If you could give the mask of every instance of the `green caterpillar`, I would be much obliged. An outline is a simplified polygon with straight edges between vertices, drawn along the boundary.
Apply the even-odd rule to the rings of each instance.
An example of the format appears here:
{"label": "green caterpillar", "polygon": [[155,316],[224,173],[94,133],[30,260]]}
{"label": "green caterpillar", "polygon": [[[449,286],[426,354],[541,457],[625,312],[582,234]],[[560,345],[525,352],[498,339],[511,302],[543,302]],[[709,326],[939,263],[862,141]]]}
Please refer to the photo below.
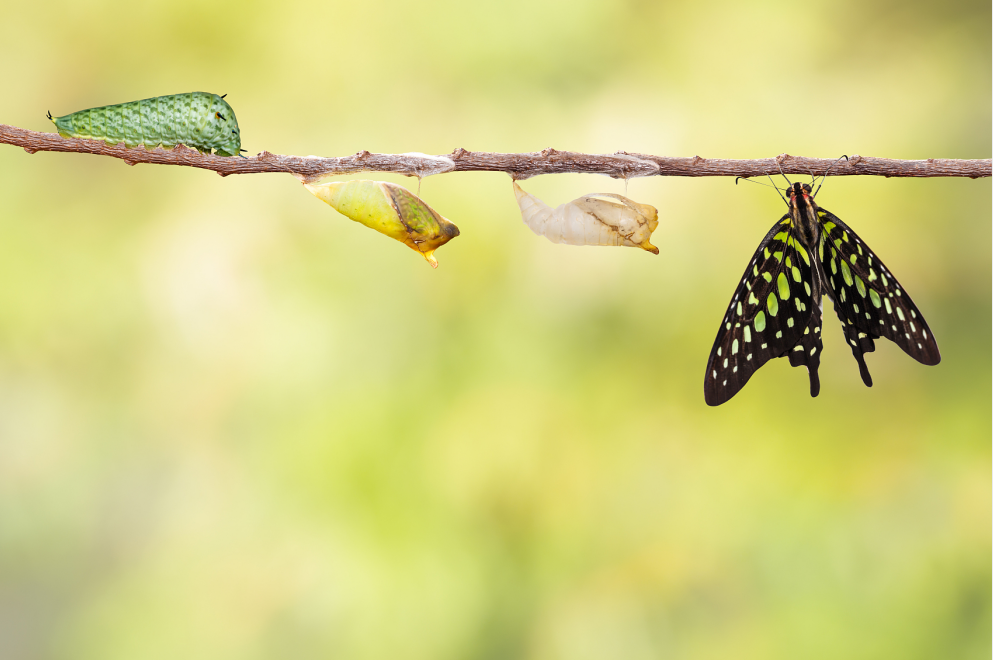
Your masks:
{"label": "green caterpillar", "polygon": [[183,94],[163,96],[126,103],[93,108],[54,118],[48,115],[62,137],[104,140],[107,144],[114,145],[123,142],[128,149],[141,145],[150,150],[160,145],[169,150],[180,143],[209,155],[212,149],[220,156],[234,156],[240,153],[240,132],[233,108],[220,96],[202,91]]}

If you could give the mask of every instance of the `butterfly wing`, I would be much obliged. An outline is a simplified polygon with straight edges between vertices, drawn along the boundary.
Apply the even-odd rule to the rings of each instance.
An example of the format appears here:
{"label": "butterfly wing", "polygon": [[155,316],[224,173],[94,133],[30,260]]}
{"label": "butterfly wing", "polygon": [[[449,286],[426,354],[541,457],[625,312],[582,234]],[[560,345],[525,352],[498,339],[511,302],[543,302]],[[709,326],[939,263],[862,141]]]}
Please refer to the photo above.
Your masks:
{"label": "butterfly wing", "polygon": [[874,339],[884,337],[894,342],[910,356],[926,365],[938,364],[940,356],[935,339],[923,316],[904,289],[877,256],[844,222],[823,208],[818,208],[818,214],[822,227],[818,254],[837,313],[842,323],[846,338],[859,365],[861,377],[868,387],[872,382],[863,355],[874,350]]}
{"label": "butterfly wing", "polygon": [[822,346],[821,337],[820,283],[815,274],[815,255],[809,253],[796,239],[790,218],[787,214],[775,224],[762,241],[749,264],[726,312],[708,360],[704,389],[706,403],[713,406],[722,404],[735,395],[755,372],[770,359],[789,355],[792,366],[806,365],[808,369],[812,397],[820,391],[817,370]]}

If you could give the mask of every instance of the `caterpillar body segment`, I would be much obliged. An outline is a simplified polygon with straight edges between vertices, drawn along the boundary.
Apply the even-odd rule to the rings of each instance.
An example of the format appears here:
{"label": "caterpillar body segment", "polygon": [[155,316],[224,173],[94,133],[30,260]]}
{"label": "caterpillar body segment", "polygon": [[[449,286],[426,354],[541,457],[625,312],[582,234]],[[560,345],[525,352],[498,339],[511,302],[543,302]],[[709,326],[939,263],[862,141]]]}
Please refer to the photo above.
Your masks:
{"label": "caterpillar body segment", "polygon": [[141,145],[150,150],[160,145],[169,150],[179,143],[206,153],[216,152],[220,156],[238,156],[241,146],[240,131],[234,111],[221,96],[203,91],[150,98],[126,103],[93,108],[50,119],[61,137],[103,140],[112,146],[123,142],[128,149]]}
{"label": "caterpillar body segment", "polygon": [[544,236],[552,242],[574,245],[593,245],[637,247],[655,254],[659,254],[659,249],[650,243],[651,234],[658,227],[658,211],[650,205],[641,204],[617,194],[601,193],[587,195],[553,209],[536,197],[523,190],[515,181],[514,190],[524,223],[536,234]]}
{"label": "caterpillar body segment", "polygon": [[393,183],[365,180],[304,185],[310,192],[340,213],[351,219],[403,243],[423,256],[434,269],[439,265],[433,252],[460,233],[458,227],[439,214],[422,200],[405,188]]}

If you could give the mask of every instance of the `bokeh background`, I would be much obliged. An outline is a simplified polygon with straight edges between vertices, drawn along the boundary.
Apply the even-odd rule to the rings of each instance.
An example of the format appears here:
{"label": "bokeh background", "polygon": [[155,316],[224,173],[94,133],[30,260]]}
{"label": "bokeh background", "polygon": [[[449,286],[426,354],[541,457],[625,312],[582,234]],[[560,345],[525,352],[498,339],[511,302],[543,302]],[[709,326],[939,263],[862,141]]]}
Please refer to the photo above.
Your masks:
{"label": "bokeh background", "polygon": [[[909,289],[939,339],[943,362],[924,368],[885,340],[868,359],[876,386],[866,389],[827,302],[821,396],[809,398],[805,372],[771,362],[728,404],[712,410],[702,400],[705,362],[728,300],[753,249],[784,208],[774,191],[723,179],[655,178],[629,181],[628,195],[660,208],[659,258],[634,249],[554,246],[523,226],[505,173],[453,173],[423,180],[422,197],[460,226],[463,235],[441,249],[436,272],[411,250],[338,215],[287,175],[218,176],[210,172],[0,146],[0,654],[4,659],[523,658],[537,659],[762,658],[988,658],[991,632],[991,181],[841,177],[828,180],[818,200],[857,230]],[[990,2],[536,2],[4,2],[2,123],[52,131],[44,115],[198,89],[229,95],[250,153],[345,155],[356,152],[569,150],[737,158],[777,155],[987,158],[991,155]],[[554,205],[591,191],[624,193],[624,182],[588,174],[529,179],[523,187]],[[417,180],[379,175],[416,190]]]}

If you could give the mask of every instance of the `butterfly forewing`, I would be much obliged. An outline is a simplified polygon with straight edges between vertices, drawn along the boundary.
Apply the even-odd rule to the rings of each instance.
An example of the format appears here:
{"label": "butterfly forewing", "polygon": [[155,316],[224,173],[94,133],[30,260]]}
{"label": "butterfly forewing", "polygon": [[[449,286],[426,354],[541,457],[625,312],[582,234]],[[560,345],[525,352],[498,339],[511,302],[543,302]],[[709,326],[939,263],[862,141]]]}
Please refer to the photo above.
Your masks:
{"label": "butterfly forewing", "polygon": [[[705,380],[705,400],[710,405],[719,405],[734,396],[746,383],[753,373],[770,359],[790,355],[790,362],[795,366],[805,364],[810,372],[812,396],[817,394],[817,368],[821,346],[820,334],[821,316],[817,284],[814,278],[815,256],[797,242],[794,229],[788,214],[775,224],[760,244],[748,266],[724,317],[709,358]],[[799,347],[795,358],[790,352]]]}
{"label": "butterfly forewing", "polygon": [[837,313],[842,323],[848,342],[859,365],[863,381],[871,387],[871,379],[862,354],[875,350],[873,339],[884,337],[894,342],[913,358],[926,365],[936,365],[941,359],[935,339],[922,314],[893,275],[866,244],[841,220],[821,207],[818,212],[822,230],[818,254]]}

